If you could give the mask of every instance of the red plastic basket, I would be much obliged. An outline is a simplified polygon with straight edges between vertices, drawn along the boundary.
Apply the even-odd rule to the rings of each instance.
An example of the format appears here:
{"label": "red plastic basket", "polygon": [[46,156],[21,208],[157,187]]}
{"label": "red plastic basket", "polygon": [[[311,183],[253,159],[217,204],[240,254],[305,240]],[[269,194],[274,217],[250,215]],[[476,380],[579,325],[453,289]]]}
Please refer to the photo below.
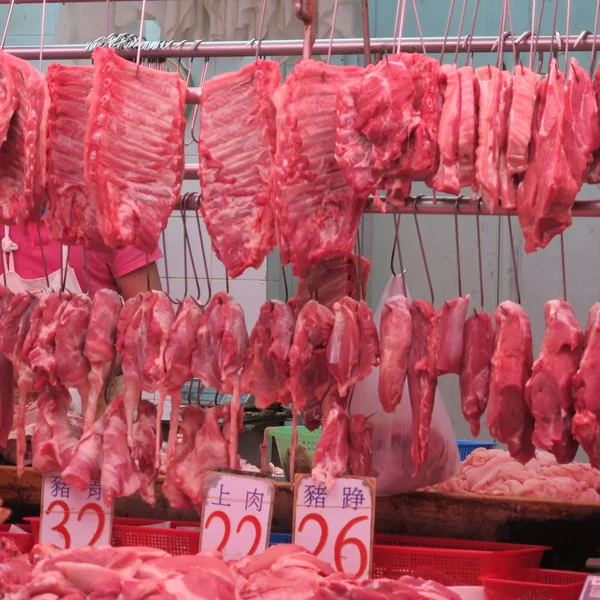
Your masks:
{"label": "red plastic basket", "polygon": [[[9,532],[10,526],[9,524],[0,524],[0,537],[8,539],[14,543],[18,550],[22,553],[27,553],[35,546],[34,537],[31,532]],[[24,529],[28,529],[28,525],[19,525]]]}
{"label": "red plastic basket", "polygon": [[526,567],[539,568],[543,554],[550,548],[542,546],[531,546],[503,543],[376,534],[374,539],[373,558],[373,578],[398,578],[405,575],[435,580],[447,586],[480,585],[480,576]]}
{"label": "red plastic basket", "polygon": [[582,573],[536,569],[518,569],[501,575],[488,575],[481,577],[487,600],[578,600],[586,580],[587,575]]}

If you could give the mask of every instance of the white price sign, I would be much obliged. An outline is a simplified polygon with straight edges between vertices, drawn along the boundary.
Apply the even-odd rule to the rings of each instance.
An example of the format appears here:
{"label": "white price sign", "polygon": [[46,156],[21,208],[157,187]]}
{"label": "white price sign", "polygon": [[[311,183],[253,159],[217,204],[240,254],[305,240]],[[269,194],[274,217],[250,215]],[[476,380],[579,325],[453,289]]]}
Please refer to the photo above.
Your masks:
{"label": "white price sign", "polygon": [[600,576],[596,575],[588,576],[579,599],[582,600],[595,600],[600,599]]}
{"label": "white price sign", "polygon": [[222,553],[228,561],[259,554],[267,548],[269,538],[275,489],[272,479],[259,476],[241,475],[219,472],[210,472],[206,478],[205,496],[201,526],[200,551],[213,549]]}
{"label": "white price sign", "polygon": [[59,473],[45,473],[43,477],[42,500],[42,508],[40,518],[40,542],[52,544],[65,549],[83,546],[103,546],[110,545],[113,516],[112,507],[103,502],[100,481],[93,481],[88,490],[84,492],[64,482]]}
{"label": "white price sign", "polygon": [[296,479],[294,505],[294,524],[293,539],[294,543],[304,547],[338,571],[354,576],[358,579],[368,579],[371,574],[375,500],[375,480],[371,478],[345,477],[338,478],[331,490],[327,491],[325,485],[317,484],[310,476],[298,475]]}

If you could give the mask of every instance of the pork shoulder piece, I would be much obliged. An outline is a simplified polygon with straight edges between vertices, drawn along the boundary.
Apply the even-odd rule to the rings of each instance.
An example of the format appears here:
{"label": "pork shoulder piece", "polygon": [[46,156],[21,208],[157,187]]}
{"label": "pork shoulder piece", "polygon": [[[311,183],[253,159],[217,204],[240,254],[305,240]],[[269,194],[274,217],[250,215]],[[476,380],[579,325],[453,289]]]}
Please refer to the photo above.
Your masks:
{"label": "pork shoulder piece", "polygon": [[292,343],[295,324],[295,319],[291,305],[277,300],[265,302],[261,308],[258,320],[251,334],[245,363],[240,382],[242,392],[253,394],[257,408],[264,410],[274,403],[290,404],[291,398],[290,393],[286,386],[286,382],[289,376],[289,351]]}
{"label": "pork shoulder piece", "polygon": [[44,76],[26,61],[7,54],[4,57],[9,67],[18,99],[18,105],[9,126],[6,139],[0,147],[0,221],[6,224],[18,224],[23,228],[30,222],[39,222],[44,189],[46,184],[46,134],[49,99]]}
{"label": "pork shoulder piece", "polygon": [[155,438],[161,439],[161,429],[157,429],[157,408],[155,404],[146,400],[141,400],[138,405],[136,422],[133,427],[133,435],[134,443],[132,455],[137,463],[140,480],[140,494],[143,500],[152,506],[156,504],[154,488],[154,483],[158,474],[158,465],[155,459]]}
{"label": "pork shoulder piece", "polygon": [[301,310],[296,322],[293,341],[289,354],[290,368],[289,389],[292,395],[294,410],[302,410],[308,402],[314,398],[321,399],[327,390],[331,379],[327,362],[326,350],[333,328],[335,318],[332,312],[326,307],[311,299]]}
{"label": "pork shoulder piece", "polygon": [[578,446],[571,432],[571,425],[574,412],[573,378],[577,371],[582,351],[583,333],[574,311],[567,302],[560,300],[551,300],[546,303],[545,308],[546,328],[539,356],[533,366],[532,374],[526,386],[526,401],[535,421],[533,436],[533,442],[535,446],[551,452],[561,464],[569,463],[574,459]]}
{"label": "pork shoulder piece", "polygon": [[600,303],[596,303],[589,311],[585,334],[585,346],[578,370],[573,379],[573,389],[575,396],[575,413],[572,423],[572,433],[588,456],[591,466],[600,469],[600,406],[598,390],[600,389]]}
{"label": "pork shoulder piece", "polygon": [[401,401],[404,390],[408,367],[409,355],[412,339],[412,320],[409,301],[405,296],[397,295],[389,299],[382,308],[380,327],[380,345],[381,361],[379,370],[378,391],[380,402],[385,412],[393,413]]}
{"label": "pork shoulder piece", "polygon": [[350,417],[349,422],[349,447],[348,470],[351,475],[359,477],[368,477],[373,475],[373,426],[363,414],[355,414]]}
{"label": "pork shoulder piece", "polygon": [[470,424],[473,437],[478,437],[480,430],[480,419],[487,407],[489,395],[491,367],[491,362],[493,353],[494,339],[493,325],[491,316],[484,312],[476,312],[464,323],[464,336],[462,365],[459,380],[461,395],[461,404],[463,416]]}
{"label": "pork shoulder piece", "polygon": [[336,405],[331,409],[323,426],[323,430],[315,451],[314,461],[315,465],[312,470],[312,477],[317,483],[326,485],[328,490],[332,489],[336,478],[347,472],[350,449],[349,444],[349,418],[347,412],[341,407]]}
{"label": "pork shoulder piece", "polygon": [[512,103],[513,89],[513,78],[509,71],[500,71],[500,84],[497,121],[499,150],[498,163],[498,173],[500,189],[500,199],[502,208],[509,210],[513,210],[516,208],[517,186],[512,174],[509,170],[507,162],[508,128],[510,111]]}
{"label": "pork shoulder piece", "polygon": [[477,115],[476,92],[477,81],[474,70],[471,66],[465,66],[457,70],[460,84],[460,119],[458,133],[458,176],[460,188],[471,187],[476,190],[475,171],[475,150],[477,146]]}
{"label": "pork shoulder piece", "polygon": [[491,435],[507,445],[512,457],[524,464],[533,458],[535,449],[532,442],[533,418],[528,409],[525,398],[525,386],[530,377],[533,363],[531,329],[529,319],[522,307],[510,301],[505,301],[498,306],[495,313],[496,328],[494,353],[492,359],[490,393],[486,425],[489,429]]}
{"label": "pork shoulder piece", "polygon": [[177,74],[141,66],[119,57],[112,49],[97,47],[94,51],[94,77],[89,99],[88,125],[85,138],[84,159],[84,176],[97,216],[98,224],[105,246],[114,249],[133,245],[144,252],[151,253],[156,249],[159,237],[179,196],[183,177],[184,161],[185,100],[186,86]]}
{"label": "pork shoulder piece", "polygon": [[531,139],[534,114],[537,96],[536,90],[540,80],[540,75],[526,67],[520,65],[515,68],[513,78],[513,92],[508,121],[508,133],[506,155],[506,165],[509,173],[513,174],[522,173],[527,169],[529,162],[529,144]]}
{"label": "pork shoulder piece", "polygon": [[217,257],[222,261],[230,277],[238,277],[249,267],[258,268],[275,245],[274,217],[271,200],[271,176],[275,147],[275,111],[271,98],[280,81],[280,66],[276,61],[257,60],[237,71],[216,76],[205,83],[202,90],[199,153],[199,170],[202,193],[201,211]]}
{"label": "pork shoulder piece", "polygon": [[489,65],[475,69],[479,92],[478,127],[478,142],[476,150],[476,158],[475,167],[476,179],[481,188],[482,199],[492,213],[496,212],[499,203],[500,191],[500,185],[498,167],[500,147],[499,142],[499,106],[502,83],[501,71],[497,68]]}
{"label": "pork shoulder piece", "polygon": [[0,148],[6,140],[13,115],[19,104],[19,96],[14,83],[12,72],[8,59],[8,54],[0,50]]}
{"label": "pork shoulder piece", "polygon": [[298,62],[283,84],[272,94],[276,110],[277,138],[273,184],[278,243],[284,265],[292,262],[294,275],[305,274],[317,261],[334,256],[348,256],[352,251],[357,230],[366,200],[358,197],[347,183],[335,159],[336,97],[339,89],[362,75],[363,68],[334,66],[312,60],[304,60]]}
{"label": "pork shoulder piece", "polygon": [[440,66],[439,79],[440,87],[444,99],[439,124],[438,136],[439,158],[439,165],[436,173],[429,182],[434,190],[456,195],[460,193],[459,170],[459,126],[461,119],[461,83],[455,64],[449,64]]}
{"label": "pork shoulder piece", "polygon": [[398,56],[390,56],[375,65],[370,65],[361,77],[338,90],[337,99],[337,119],[335,157],[349,183],[357,195],[363,196],[376,193],[382,186],[382,181],[392,165],[400,159],[404,150],[405,141],[421,120],[413,107],[415,90],[410,72]]}
{"label": "pork shoulder piece", "polygon": [[53,64],[48,67],[46,78],[49,95],[47,166],[48,176],[45,221],[51,239],[66,245],[80,245],[96,250],[105,250],[97,225],[96,216],[84,179],[84,140],[87,128],[88,114],[86,99],[92,87],[93,67]]}

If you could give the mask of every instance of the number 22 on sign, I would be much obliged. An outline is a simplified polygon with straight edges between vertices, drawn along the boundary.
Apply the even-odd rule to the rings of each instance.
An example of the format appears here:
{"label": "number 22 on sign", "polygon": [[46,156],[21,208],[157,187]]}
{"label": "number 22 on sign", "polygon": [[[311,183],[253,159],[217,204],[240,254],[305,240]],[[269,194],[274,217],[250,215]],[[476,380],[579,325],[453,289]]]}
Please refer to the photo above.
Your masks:
{"label": "number 22 on sign", "polygon": [[336,480],[332,488],[328,491],[325,486],[316,482],[308,476],[298,475],[296,479],[294,506],[294,543],[304,547],[322,560],[330,564],[335,570],[352,575],[359,579],[369,578],[371,573],[375,496],[373,479],[367,478],[343,477]]}
{"label": "number 22 on sign", "polygon": [[69,485],[63,481],[59,473],[45,473],[43,480],[42,505],[40,524],[40,542],[54,544],[61,548],[67,549],[82,546],[102,546],[110,544],[112,523],[112,509],[102,499],[101,487],[99,482],[92,482],[89,489],[83,492]]}

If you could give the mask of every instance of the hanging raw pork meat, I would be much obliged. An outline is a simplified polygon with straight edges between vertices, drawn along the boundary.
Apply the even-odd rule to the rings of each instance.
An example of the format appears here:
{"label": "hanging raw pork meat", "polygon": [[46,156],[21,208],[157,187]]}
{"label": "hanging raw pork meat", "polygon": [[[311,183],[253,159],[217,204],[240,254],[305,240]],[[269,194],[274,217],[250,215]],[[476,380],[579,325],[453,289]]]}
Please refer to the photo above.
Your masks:
{"label": "hanging raw pork meat", "polygon": [[582,351],[583,333],[574,311],[567,302],[560,300],[550,300],[545,306],[546,329],[538,359],[534,363],[531,377],[526,385],[526,401],[535,421],[533,436],[533,442],[536,447],[552,452],[560,464],[569,463],[574,459],[578,446],[571,432],[571,427],[574,411],[573,379],[577,371]]}
{"label": "hanging raw pork meat", "polygon": [[169,329],[164,356],[165,375],[159,386],[159,398],[158,409],[156,414],[157,420],[155,429],[157,433],[155,455],[157,469],[160,463],[160,454],[161,438],[160,433],[165,400],[167,395],[171,397],[170,421],[166,462],[168,466],[174,455],[181,402],[181,390],[183,385],[192,378],[192,358],[197,346],[197,333],[203,313],[203,309],[194,298],[186,297],[179,306],[175,319]]}
{"label": "hanging raw pork meat", "polygon": [[312,470],[312,478],[319,484],[324,484],[329,491],[333,487],[336,478],[344,474],[348,469],[348,463],[350,451],[349,440],[349,420],[347,412],[341,407],[336,405],[331,409],[323,426],[323,430],[315,451],[314,462],[315,466]]}
{"label": "hanging raw pork meat", "polygon": [[117,325],[122,305],[122,300],[116,292],[106,289],[100,289],[96,293],[92,302],[84,349],[84,355],[90,362],[88,406],[85,414],[84,431],[88,431],[97,418],[98,410],[98,400],[111,369],[116,355]]}
{"label": "hanging raw pork meat", "polygon": [[240,304],[225,292],[220,292],[212,298],[200,321],[197,334],[197,346],[192,358],[192,374],[202,382],[205,387],[211,387],[224,392],[232,393],[231,412],[232,433],[230,437],[230,469],[238,463],[237,448],[237,428],[240,412],[240,391],[239,374],[244,365],[249,341],[246,326],[244,312]]}
{"label": "hanging raw pork meat", "polygon": [[263,410],[275,403],[290,404],[291,396],[286,386],[286,382],[289,377],[289,351],[292,343],[295,324],[295,319],[291,305],[277,300],[265,302],[261,308],[258,320],[251,334],[245,363],[240,382],[241,391],[254,395],[256,407]]}
{"label": "hanging raw pork meat", "polygon": [[348,256],[352,251],[366,199],[358,197],[347,183],[335,159],[336,99],[338,90],[364,74],[363,68],[334,66],[312,60],[303,60],[298,62],[283,84],[272,94],[277,113],[277,144],[273,182],[278,244],[284,265],[292,262],[294,275],[302,275],[320,260],[334,256]]}
{"label": "hanging raw pork meat", "polygon": [[510,301],[505,301],[498,306],[495,313],[496,328],[494,354],[493,354],[487,420],[486,425],[489,429],[491,435],[507,445],[512,457],[524,464],[534,456],[535,449],[532,442],[533,419],[527,407],[525,396],[525,386],[530,377],[533,363],[531,329],[529,319],[522,307]]}
{"label": "hanging raw pork meat", "polygon": [[146,400],[140,400],[137,409],[137,418],[133,428],[133,435],[134,443],[132,456],[137,463],[140,481],[140,494],[143,500],[152,506],[156,503],[154,484],[160,466],[155,459],[155,439],[162,440],[160,425],[160,419],[157,420],[157,408],[155,404]]}
{"label": "hanging raw pork meat", "polygon": [[299,313],[302,307],[311,299],[317,300],[321,304],[331,309],[333,305],[347,295],[357,301],[366,296],[367,285],[371,269],[371,262],[364,257],[351,254],[347,257],[336,257],[320,261],[312,267],[307,274],[298,278],[296,294],[293,300],[295,313]]}
{"label": "hanging raw pork meat", "polygon": [[506,159],[506,165],[509,173],[514,174],[522,173],[527,169],[529,162],[529,146],[531,138],[534,115],[537,96],[537,88],[541,76],[527,67],[520,65],[515,68],[513,79],[513,91],[509,114],[508,125]]}
{"label": "hanging raw pork meat", "polygon": [[471,187],[476,190],[477,186],[475,178],[475,150],[477,146],[477,114],[476,91],[477,82],[474,70],[471,66],[465,66],[457,70],[460,84],[460,120],[458,128],[458,176],[460,188]]}
{"label": "hanging raw pork meat", "polygon": [[508,167],[507,155],[508,149],[508,131],[513,92],[513,78],[510,72],[506,71],[500,71],[500,84],[497,121],[498,125],[498,143],[499,147],[498,164],[498,173],[500,189],[500,199],[502,208],[506,210],[514,210],[516,206],[517,185]]}
{"label": "hanging raw pork meat", "polygon": [[389,177],[389,170],[401,158],[406,140],[421,120],[413,108],[415,89],[410,72],[398,56],[389,56],[374,65],[370,65],[362,76],[337,92],[337,122],[335,156],[347,180],[357,195],[362,196],[377,194],[385,177]]}
{"label": "hanging raw pork meat", "polygon": [[359,381],[365,378],[371,371],[372,367],[379,365],[379,340],[376,326],[373,321],[372,313],[367,304],[363,301],[358,302],[348,297],[344,297],[333,306],[333,312],[335,319],[331,335],[327,347],[327,359],[331,375],[336,379],[340,396],[345,397],[350,389]]}
{"label": "hanging raw pork meat", "polygon": [[464,332],[462,364],[459,381],[460,385],[462,413],[465,418],[470,424],[473,437],[478,437],[480,430],[480,419],[486,409],[488,402],[490,385],[491,363],[494,345],[494,333],[492,319],[488,313],[482,312],[475,312],[464,324]]}
{"label": "hanging raw pork meat", "polygon": [[367,477],[373,475],[373,425],[368,421],[366,416],[361,414],[351,415],[349,422],[349,447],[348,470],[351,475],[359,477]]}
{"label": "hanging raw pork meat", "polygon": [[276,61],[257,60],[237,71],[216,76],[205,83],[202,89],[199,154],[199,170],[202,193],[201,211],[216,255],[222,261],[231,277],[238,277],[249,267],[258,268],[275,245],[274,218],[271,201],[271,174],[275,149],[275,111],[271,98],[280,81],[280,66]]}
{"label": "hanging raw pork meat", "polygon": [[[586,175],[586,182],[590,184],[596,184],[600,183],[600,147],[600,138],[597,141],[597,148],[594,153],[593,161],[589,166]],[[596,102],[596,107],[600,106],[600,64],[595,73],[592,84]],[[600,110],[597,118],[600,120]]]}
{"label": "hanging raw pork meat", "polygon": [[598,357],[600,357],[600,303],[596,303],[589,312],[584,341],[584,350],[578,370],[573,379],[573,389],[575,396],[575,408],[576,412],[572,422],[572,433],[586,453],[592,466],[600,470],[600,428],[599,424],[600,412],[599,396],[600,384],[600,365]]}
{"label": "hanging raw pork meat", "polygon": [[455,64],[449,64],[440,66],[439,79],[440,88],[444,99],[439,124],[438,142],[439,152],[439,166],[436,173],[427,183],[435,190],[456,195],[460,193],[459,172],[459,130],[461,118],[461,83]]}
{"label": "hanging raw pork meat", "polygon": [[378,395],[384,411],[388,413],[393,413],[400,402],[404,391],[413,331],[412,318],[408,299],[402,295],[397,295],[389,299],[383,307],[381,315],[380,330],[380,342],[381,362],[379,370]]}
{"label": "hanging raw pork meat", "polygon": [[15,84],[9,62],[8,54],[0,50],[0,148],[6,140],[13,115],[19,104],[19,96]]}
{"label": "hanging raw pork meat", "polygon": [[120,57],[110,48],[96,47],[93,53],[94,65],[93,85],[89,97],[88,126],[85,139],[84,176],[96,213],[99,228],[105,245],[114,249],[127,246],[132,246],[151,254],[156,249],[159,238],[178,199],[183,177],[186,85],[176,73],[141,66]]}
{"label": "hanging raw pork meat", "polygon": [[0,221],[6,224],[18,224],[23,228],[30,222],[40,222],[42,202],[46,181],[46,133],[48,110],[48,92],[44,76],[28,62],[7,54],[3,54],[4,61],[9,67],[14,86],[13,91],[18,95],[18,107],[13,100],[7,108],[13,108],[14,114],[9,124],[6,140],[0,146]]}
{"label": "hanging raw pork meat", "polygon": [[517,210],[521,227],[525,241],[525,251],[530,252],[546,247],[552,238],[566,229],[571,223],[571,209],[579,187],[573,176],[564,147],[565,123],[565,98],[564,75],[558,71],[556,59],[552,59],[547,77],[538,88],[538,102],[532,136],[529,163],[523,181],[518,185]]}
{"label": "hanging raw pork meat", "polygon": [[412,338],[408,362],[408,382],[412,416],[412,441],[410,454],[414,469],[414,474],[418,473],[421,466],[426,460],[428,451],[430,423],[437,386],[437,378],[434,368],[429,364],[428,353],[428,341],[432,320],[435,312],[431,303],[423,300],[414,300],[410,307],[410,312],[412,324]]}

